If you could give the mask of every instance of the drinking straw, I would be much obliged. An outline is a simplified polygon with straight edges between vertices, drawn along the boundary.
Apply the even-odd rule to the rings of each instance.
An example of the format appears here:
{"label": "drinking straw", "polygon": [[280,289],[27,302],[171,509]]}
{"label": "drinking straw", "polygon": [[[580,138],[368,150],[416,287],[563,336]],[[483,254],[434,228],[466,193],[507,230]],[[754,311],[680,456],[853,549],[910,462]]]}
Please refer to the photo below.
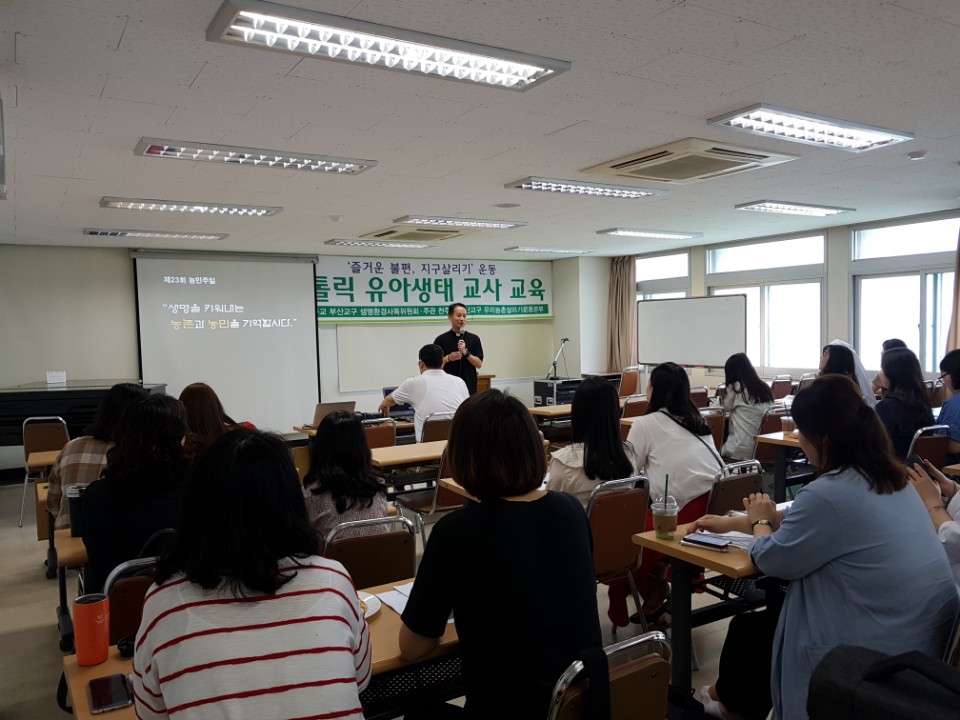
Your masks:
{"label": "drinking straw", "polygon": [[669,474],[666,474],[665,479],[664,499],[663,497],[664,505],[666,506],[668,495],[669,478]]}

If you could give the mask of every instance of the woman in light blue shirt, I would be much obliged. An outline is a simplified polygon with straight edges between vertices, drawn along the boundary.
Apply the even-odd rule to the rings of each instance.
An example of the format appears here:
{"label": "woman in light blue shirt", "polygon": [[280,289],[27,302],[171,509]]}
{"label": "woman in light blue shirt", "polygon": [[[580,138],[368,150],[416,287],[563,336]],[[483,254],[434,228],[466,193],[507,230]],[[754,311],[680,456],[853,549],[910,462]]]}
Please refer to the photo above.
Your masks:
{"label": "woman in light blue shirt", "polygon": [[[822,376],[796,397],[791,410],[798,428],[801,449],[822,474],[799,493],[789,510],[781,513],[767,495],[754,494],[744,500],[747,516],[736,518],[706,516],[695,523],[695,527],[716,533],[736,529],[754,534],[751,558],[760,572],[791,581],[773,642],[771,688],[774,710],[779,720],[806,719],[807,688],[812,671],[831,648],[843,644],[863,646],[893,655],[914,649],[940,657],[960,607],[949,564],[918,495],[908,489],[904,467],[896,462],[884,428],[853,382],[842,375]],[[728,638],[726,643],[743,642],[760,651],[752,638]],[[736,698],[726,698],[720,693],[719,702],[736,706]]]}

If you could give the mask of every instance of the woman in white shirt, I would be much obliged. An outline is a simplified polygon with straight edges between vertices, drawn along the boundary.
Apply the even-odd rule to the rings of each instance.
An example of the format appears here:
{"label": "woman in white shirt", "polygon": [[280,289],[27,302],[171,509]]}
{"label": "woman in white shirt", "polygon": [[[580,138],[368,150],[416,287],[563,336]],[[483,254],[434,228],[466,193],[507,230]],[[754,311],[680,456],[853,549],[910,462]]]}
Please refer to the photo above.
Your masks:
{"label": "woman in white shirt", "polygon": [[[647,413],[634,421],[627,439],[635,451],[639,469],[649,480],[651,501],[662,497],[669,477],[669,495],[674,497],[679,507],[678,523],[692,522],[704,513],[715,476],[724,464],[714,445],[709,427],[690,397],[690,386],[686,371],[676,363],[668,362],[658,366],[652,371],[647,388],[649,403]],[[669,590],[663,570],[656,568],[663,555],[645,550],[640,569],[635,573],[648,622],[657,619],[667,607]],[[647,529],[653,529],[652,515],[648,512]]]}
{"label": "woman in white shirt", "polygon": [[573,398],[571,417],[572,443],[552,453],[548,475],[547,490],[571,493],[586,507],[591,493],[600,482],[629,477],[636,474],[636,459],[632,446],[620,440],[620,409],[617,391],[611,383],[599,377],[589,377],[578,386]]}
{"label": "woman in white shirt", "polygon": [[726,390],[723,397],[723,408],[729,415],[729,431],[727,439],[721,449],[721,455],[740,461],[753,458],[755,443],[754,436],[758,433],[764,413],[773,405],[773,399],[771,389],[757,374],[748,356],[744,353],[736,353],[728,358],[725,364],[725,380]]}

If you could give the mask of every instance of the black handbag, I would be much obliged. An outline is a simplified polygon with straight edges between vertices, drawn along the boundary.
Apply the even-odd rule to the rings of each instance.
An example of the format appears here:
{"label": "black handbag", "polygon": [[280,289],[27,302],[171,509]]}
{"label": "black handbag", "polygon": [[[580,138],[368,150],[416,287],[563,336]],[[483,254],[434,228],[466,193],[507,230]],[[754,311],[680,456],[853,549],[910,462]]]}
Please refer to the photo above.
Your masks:
{"label": "black handbag", "polygon": [[877,651],[855,646],[838,646],[828,653],[813,672],[809,686],[807,709],[810,720],[924,720],[941,720],[960,715],[960,671],[937,659],[916,651],[890,656]]}

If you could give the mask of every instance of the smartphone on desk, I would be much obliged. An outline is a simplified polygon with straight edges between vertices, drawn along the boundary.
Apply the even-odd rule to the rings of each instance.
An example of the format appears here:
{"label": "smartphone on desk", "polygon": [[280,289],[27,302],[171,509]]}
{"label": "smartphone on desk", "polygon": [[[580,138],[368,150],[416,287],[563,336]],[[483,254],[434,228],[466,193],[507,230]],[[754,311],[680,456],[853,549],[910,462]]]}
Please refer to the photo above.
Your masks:
{"label": "smartphone on desk", "polygon": [[97,714],[124,707],[133,704],[132,693],[125,674],[115,674],[91,680],[88,685],[88,694],[90,702],[91,713]]}
{"label": "smartphone on desk", "polygon": [[702,532],[694,532],[683,537],[680,541],[681,545],[713,550],[723,552],[727,552],[729,545],[731,544],[729,540]]}

